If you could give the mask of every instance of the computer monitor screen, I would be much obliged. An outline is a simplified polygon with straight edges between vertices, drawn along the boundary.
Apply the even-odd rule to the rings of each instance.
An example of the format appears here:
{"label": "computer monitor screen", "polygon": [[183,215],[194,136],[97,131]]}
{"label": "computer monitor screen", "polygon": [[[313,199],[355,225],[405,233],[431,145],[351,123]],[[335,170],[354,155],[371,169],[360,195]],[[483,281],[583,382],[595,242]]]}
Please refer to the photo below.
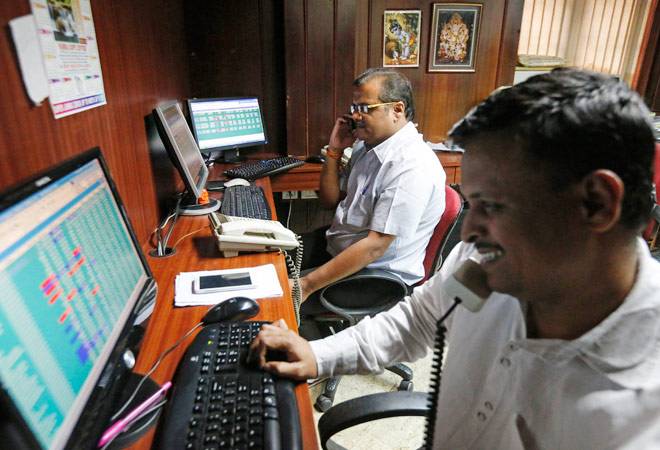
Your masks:
{"label": "computer monitor screen", "polygon": [[199,198],[208,178],[208,170],[198,147],[178,103],[174,102],[160,106],[155,109],[157,126],[164,144],[173,157],[173,161],[179,170],[188,192],[196,198]]}
{"label": "computer monitor screen", "polygon": [[[58,449],[72,446],[71,440],[82,439],[81,434],[104,425],[112,405],[96,400],[102,390],[97,388],[100,379],[117,379],[119,366],[126,371],[120,361],[133,320],[136,306],[151,281],[151,276],[97,148],[15,189],[0,195],[0,340],[0,405],[3,427],[9,422],[17,423],[16,429],[32,444],[27,447]],[[90,409],[101,411],[92,424],[83,422]]]}
{"label": "computer monitor screen", "polygon": [[201,152],[208,153],[259,145],[267,143],[266,132],[259,104],[258,97],[246,97],[244,98],[220,98],[192,99],[188,100],[188,104],[193,131]]}

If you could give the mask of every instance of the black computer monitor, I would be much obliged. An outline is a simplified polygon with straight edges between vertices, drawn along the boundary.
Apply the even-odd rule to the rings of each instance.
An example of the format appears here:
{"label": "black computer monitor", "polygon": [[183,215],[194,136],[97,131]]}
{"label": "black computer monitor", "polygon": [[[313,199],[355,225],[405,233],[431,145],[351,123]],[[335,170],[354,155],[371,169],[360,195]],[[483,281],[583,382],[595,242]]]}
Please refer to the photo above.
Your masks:
{"label": "black computer monitor", "polygon": [[94,149],[0,195],[0,435],[3,448],[29,449],[95,448],[120,395],[129,372],[123,361],[137,307],[154,282],[99,150]]}
{"label": "black computer monitor", "polygon": [[216,200],[210,198],[209,203],[200,204],[198,200],[202,197],[202,193],[205,188],[209,172],[195,140],[178,103],[173,101],[159,106],[154,110],[157,128],[164,144],[185,185],[186,193],[185,197],[181,204],[180,213],[186,215],[203,215],[217,210],[221,204]]}
{"label": "black computer monitor", "polygon": [[231,162],[239,160],[238,149],[267,143],[266,132],[258,98],[254,97],[242,97],[238,98],[222,98],[188,99],[188,105],[193,132],[201,152],[210,154],[220,152],[224,161]]}

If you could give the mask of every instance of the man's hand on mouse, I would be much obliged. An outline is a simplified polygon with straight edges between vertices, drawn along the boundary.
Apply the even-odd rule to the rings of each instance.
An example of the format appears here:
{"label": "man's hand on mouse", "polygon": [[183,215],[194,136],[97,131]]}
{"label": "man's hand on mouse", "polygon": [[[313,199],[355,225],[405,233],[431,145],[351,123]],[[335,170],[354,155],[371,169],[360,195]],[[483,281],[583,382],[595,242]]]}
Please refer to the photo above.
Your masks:
{"label": "man's hand on mouse", "polygon": [[[253,341],[250,348],[249,361],[256,364],[265,370],[280,376],[302,380],[316,378],[318,373],[316,360],[309,342],[287,328],[285,321],[281,319],[275,323],[264,325],[258,335]],[[266,361],[266,354],[269,349],[280,351],[286,353],[287,361]]]}

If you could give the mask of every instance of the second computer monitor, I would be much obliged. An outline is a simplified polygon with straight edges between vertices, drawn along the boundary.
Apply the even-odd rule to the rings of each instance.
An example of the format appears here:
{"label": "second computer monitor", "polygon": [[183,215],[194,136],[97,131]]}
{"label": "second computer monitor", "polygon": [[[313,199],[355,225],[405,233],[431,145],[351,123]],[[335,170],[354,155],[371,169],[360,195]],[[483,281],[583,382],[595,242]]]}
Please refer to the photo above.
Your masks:
{"label": "second computer monitor", "polygon": [[207,214],[219,208],[219,203],[215,200],[211,199],[209,203],[203,204],[198,203],[199,199],[203,194],[209,173],[198,147],[193,137],[183,114],[177,102],[171,102],[159,106],[154,110],[157,127],[162,140],[169,153],[173,163],[178,170],[185,185],[187,195],[180,207],[180,213],[186,215],[196,215]]}
{"label": "second computer monitor", "polygon": [[222,152],[223,159],[228,162],[238,159],[238,149],[267,143],[266,132],[259,104],[258,97],[242,97],[240,98],[221,98],[189,99],[188,103],[193,132],[201,152],[206,153],[213,153]]}

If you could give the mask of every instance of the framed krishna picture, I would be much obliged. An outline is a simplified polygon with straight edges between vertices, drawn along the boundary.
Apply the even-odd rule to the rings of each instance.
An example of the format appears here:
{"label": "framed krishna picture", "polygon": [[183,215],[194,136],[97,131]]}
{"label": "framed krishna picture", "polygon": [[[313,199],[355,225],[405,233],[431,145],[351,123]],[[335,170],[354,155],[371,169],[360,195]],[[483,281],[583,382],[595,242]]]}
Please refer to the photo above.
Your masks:
{"label": "framed krishna picture", "polygon": [[383,43],[383,67],[419,67],[419,41],[421,25],[421,10],[387,10],[384,12]]}
{"label": "framed krishna picture", "polygon": [[433,3],[433,12],[428,72],[474,72],[482,8],[482,4],[458,3]]}

